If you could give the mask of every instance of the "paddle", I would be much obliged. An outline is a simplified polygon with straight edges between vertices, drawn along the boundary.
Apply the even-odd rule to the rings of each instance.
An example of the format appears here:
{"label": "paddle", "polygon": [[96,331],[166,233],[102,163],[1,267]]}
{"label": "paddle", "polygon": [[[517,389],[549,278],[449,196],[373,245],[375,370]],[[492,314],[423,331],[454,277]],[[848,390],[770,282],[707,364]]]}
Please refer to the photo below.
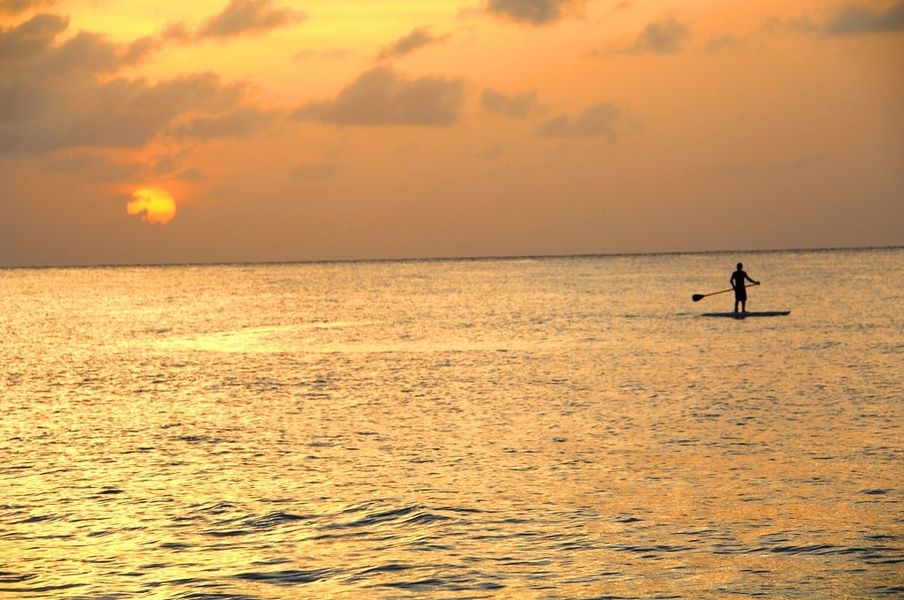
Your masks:
{"label": "paddle", "polygon": [[[705,294],[694,294],[691,299],[695,302],[697,302],[708,296],[720,294],[729,292],[734,291],[734,288],[728,288],[730,289],[723,290],[716,292]],[[755,283],[748,287],[759,285],[759,283]]]}

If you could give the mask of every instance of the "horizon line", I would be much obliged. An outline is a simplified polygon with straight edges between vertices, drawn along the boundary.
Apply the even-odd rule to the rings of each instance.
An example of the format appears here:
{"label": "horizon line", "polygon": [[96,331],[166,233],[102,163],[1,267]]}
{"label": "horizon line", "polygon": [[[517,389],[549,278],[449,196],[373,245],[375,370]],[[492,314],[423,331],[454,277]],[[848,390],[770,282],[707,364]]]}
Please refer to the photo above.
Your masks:
{"label": "horizon line", "polygon": [[522,254],[500,255],[464,256],[353,258],[340,259],[254,260],[225,260],[178,262],[92,263],[16,265],[0,265],[0,270],[84,269],[202,267],[226,266],[311,265],[323,264],[386,263],[480,261],[531,260],[550,259],[658,256],[670,256],[738,253],[759,254],[790,252],[876,251],[904,249],[904,245],[882,245],[878,246],[797,247],[792,248],[737,249],[719,250],[695,250],[577,253],[549,254]]}

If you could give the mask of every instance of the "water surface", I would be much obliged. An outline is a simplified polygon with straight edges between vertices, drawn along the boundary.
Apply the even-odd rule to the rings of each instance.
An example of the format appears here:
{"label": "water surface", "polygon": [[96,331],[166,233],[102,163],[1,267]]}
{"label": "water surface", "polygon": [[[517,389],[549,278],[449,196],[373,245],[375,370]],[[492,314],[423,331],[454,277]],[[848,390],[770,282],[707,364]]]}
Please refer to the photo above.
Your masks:
{"label": "water surface", "polygon": [[[11,597],[146,598],[745,598],[895,597],[904,594],[904,450],[902,392],[904,250],[849,251],[284,265],[0,270],[0,594]],[[792,309],[787,318],[741,320],[700,318],[701,312],[732,309],[730,294],[691,303],[690,294],[723,290],[738,259],[763,286],[750,290],[750,310]]]}

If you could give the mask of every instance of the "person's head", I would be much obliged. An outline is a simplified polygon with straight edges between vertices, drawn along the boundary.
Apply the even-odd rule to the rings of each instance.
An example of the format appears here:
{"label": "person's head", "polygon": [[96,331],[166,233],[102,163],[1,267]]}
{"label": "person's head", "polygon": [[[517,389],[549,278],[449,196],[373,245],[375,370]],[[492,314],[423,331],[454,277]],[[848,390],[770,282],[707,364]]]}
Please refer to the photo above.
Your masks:
{"label": "person's head", "polygon": [[738,264],[737,262],[737,270],[742,270],[743,268],[743,264],[739,262]]}

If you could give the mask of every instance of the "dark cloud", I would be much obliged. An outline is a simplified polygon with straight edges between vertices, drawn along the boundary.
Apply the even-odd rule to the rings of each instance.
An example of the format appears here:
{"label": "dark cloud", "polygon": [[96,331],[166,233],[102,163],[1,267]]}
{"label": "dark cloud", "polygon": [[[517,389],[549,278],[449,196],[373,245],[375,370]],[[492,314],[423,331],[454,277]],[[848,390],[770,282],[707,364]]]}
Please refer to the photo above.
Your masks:
{"label": "dark cloud", "polygon": [[900,31],[904,30],[904,1],[900,1],[883,9],[875,9],[860,5],[849,5],[844,7],[825,24],[824,31],[829,34],[838,36],[866,34],[884,32]]}
{"label": "dark cloud", "polygon": [[682,44],[692,35],[688,27],[672,18],[664,20],[647,25],[637,38],[633,47],[633,51],[640,52],[651,51],[655,53],[664,54],[677,53],[680,49]]}
{"label": "dark cloud", "polygon": [[286,8],[278,8],[273,6],[272,0],[231,0],[222,12],[209,19],[199,28],[196,36],[222,38],[245,34],[251,34],[262,33],[270,30],[288,26],[306,19],[306,13]]}
{"label": "dark cloud", "polygon": [[520,22],[536,25],[543,25],[556,21],[573,12],[584,3],[584,0],[488,0],[486,11],[491,14],[508,18]]}
{"label": "dark cloud", "polygon": [[293,118],[337,124],[362,125],[427,125],[434,126],[447,125],[457,121],[465,96],[464,83],[460,80],[432,77],[407,79],[388,67],[378,67],[366,72],[339,93],[333,100],[308,104],[297,109],[293,114]]}
{"label": "dark cloud", "polygon": [[132,44],[117,44],[98,34],[81,32],[58,45],[53,42],[65,27],[65,19],[40,15],[15,28],[0,31],[0,47],[11,52],[4,55],[4,68],[0,73],[0,154],[48,152],[67,147],[139,147],[165,132],[175,120],[186,113],[209,115],[230,111],[242,106],[246,91],[243,85],[225,84],[216,75],[208,73],[186,75],[154,83],[141,79],[128,79],[116,76],[117,69],[138,60],[150,51],[152,45],[140,40]]}
{"label": "dark cloud", "polygon": [[0,63],[16,61],[38,54],[51,46],[55,38],[68,27],[68,19],[60,16],[41,14],[15,27],[7,28],[0,28]]}
{"label": "dark cloud", "polygon": [[231,137],[242,137],[265,128],[277,118],[277,112],[261,109],[256,107],[246,106],[221,114],[195,118],[187,122],[178,124],[174,129],[174,135],[181,138],[188,137],[208,139]]}
{"label": "dark cloud", "polygon": [[537,96],[535,92],[526,92],[517,94],[509,95],[490,89],[485,89],[482,95],[481,103],[484,109],[496,113],[512,118],[525,118],[534,110],[537,105]]}
{"label": "dark cloud", "polygon": [[32,9],[45,7],[53,4],[54,0],[0,0],[0,14],[10,14],[14,15]]}
{"label": "dark cloud", "polygon": [[613,137],[622,118],[622,111],[612,103],[602,103],[586,109],[575,117],[560,115],[542,124],[537,131],[539,136],[554,138],[581,138],[603,136]]}
{"label": "dark cloud", "polygon": [[408,34],[382,50],[377,58],[381,60],[405,55],[425,46],[442,42],[448,39],[448,35],[440,36],[434,36],[430,31],[428,27],[416,27]]}
{"label": "dark cloud", "polygon": [[44,152],[66,147],[140,147],[164,131],[173,119],[185,112],[201,108],[208,110],[222,109],[237,103],[242,95],[241,87],[223,85],[217,76],[212,74],[194,74],[150,85],[142,80],[115,79],[101,83],[93,81],[63,90],[28,89],[45,107],[30,118],[0,124],[4,144],[0,152]]}

